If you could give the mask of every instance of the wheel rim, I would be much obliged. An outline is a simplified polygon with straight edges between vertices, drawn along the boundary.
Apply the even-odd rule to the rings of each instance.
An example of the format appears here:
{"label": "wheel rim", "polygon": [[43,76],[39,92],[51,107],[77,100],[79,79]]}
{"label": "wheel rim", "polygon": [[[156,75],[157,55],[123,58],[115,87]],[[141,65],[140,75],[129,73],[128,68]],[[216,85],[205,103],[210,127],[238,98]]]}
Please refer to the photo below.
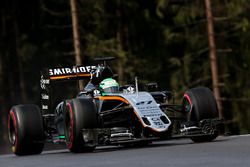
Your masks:
{"label": "wheel rim", "polygon": [[69,102],[68,104],[67,102],[67,109],[65,121],[66,131],[66,135],[67,145],[68,149],[70,149],[73,147],[74,133],[73,135],[74,131],[74,120],[72,107]]}
{"label": "wheel rim", "polygon": [[12,150],[15,154],[17,148],[18,140],[17,125],[17,121],[13,111],[10,111],[9,117],[8,120],[8,134],[9,140],[12,146]]}
{"label": "wheel rim", "polygon": [[13,121],[12,117],[10,117],[9,124],[9,132],[8,130],[9,134],[8,132],[9,138],[9,139],[12,145],[15,145],[16,139],[16,133],[15,129],[14,120]]}
{"label": "wheel rim", "polygon": [[185,93],[183,100],[183,102],[182,107],[183,105],[183,111],[187,113],[191,112],[192,108],[193,105],[191,100],[189,96],[186,94]]}

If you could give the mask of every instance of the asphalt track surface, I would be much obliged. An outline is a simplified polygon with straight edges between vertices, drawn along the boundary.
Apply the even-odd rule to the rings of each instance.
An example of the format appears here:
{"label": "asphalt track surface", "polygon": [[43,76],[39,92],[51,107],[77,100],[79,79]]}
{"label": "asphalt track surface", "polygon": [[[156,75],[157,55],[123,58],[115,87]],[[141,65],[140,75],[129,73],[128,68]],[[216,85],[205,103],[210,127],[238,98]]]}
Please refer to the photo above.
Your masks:
{"label": "asphalt track surface", "polygon": [[25,156],[19,157],[12,154],[0,155],[0,167],[103,167],[176,167],[246,167],[250,167],[250,135],[246,135],[244,136],[220,137],[213,142],[194,144],[188,139],[172,140],[161,142],[156,142],[149,146],[140,148],[109,147],[99,147],[92,153],[73,154],[64,149],[51,151],[44,151],[41,155]]}

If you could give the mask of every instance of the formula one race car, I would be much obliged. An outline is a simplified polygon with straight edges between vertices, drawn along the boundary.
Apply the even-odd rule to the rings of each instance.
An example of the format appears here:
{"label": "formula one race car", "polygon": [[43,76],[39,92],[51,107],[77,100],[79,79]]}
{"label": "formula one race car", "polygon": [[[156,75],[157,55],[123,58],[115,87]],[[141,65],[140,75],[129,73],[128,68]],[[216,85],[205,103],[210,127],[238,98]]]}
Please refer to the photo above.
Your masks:
{"label": "formula one race car", "polygon": [[[214,140],[218,135],[218,131],[221,121],[218,117],[217,107],[215,99],[212,92],[207,87],[198,87],[187,90],[183,96],[182,104],[175,104],[171,92],[157,90],[157,83],[151,83],[146,85],[144,91],[139,91],[137,77],[134,84],[121,86],[116,82],[114,75],[107,62],[115,58],[109,57],[107,58],[97,58],[99,62],[97,66],[76,66],[72,68],[56,68],[44,70],[41,74],[40,87],[41,85],[41,108],[35,105],[17,105],[12,107],[9,113],[8,126],[9,138],[12,145],[13,152],[17,155],[38,154],[42,152],[45,142],[61,143],[65,143],[71,152],[80,152],[93,151],[96,146],[105,145],[142,145],[147,144],[153,141],[182,137],[187,137],[196,142],[205,142]],[[63,99],[55,106],[51,100],[53,96],[51,90],[53,83],[61,81],[81,80],[84,79],[90,79],[84,90],[79,91],[78,95],[72,99]]]}

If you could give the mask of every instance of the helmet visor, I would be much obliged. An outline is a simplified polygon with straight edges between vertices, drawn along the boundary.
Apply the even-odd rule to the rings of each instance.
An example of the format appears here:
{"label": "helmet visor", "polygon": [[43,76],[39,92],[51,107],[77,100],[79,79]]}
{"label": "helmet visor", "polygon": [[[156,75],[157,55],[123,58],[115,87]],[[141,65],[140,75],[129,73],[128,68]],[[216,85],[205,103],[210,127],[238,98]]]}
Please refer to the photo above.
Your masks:
{"label": "helmet visor", "polygon": [[114,93],[119,92],[119,87],[117,86],[112,86],[114,87],[110,87],[103,89],[103,92],[108,93]]}

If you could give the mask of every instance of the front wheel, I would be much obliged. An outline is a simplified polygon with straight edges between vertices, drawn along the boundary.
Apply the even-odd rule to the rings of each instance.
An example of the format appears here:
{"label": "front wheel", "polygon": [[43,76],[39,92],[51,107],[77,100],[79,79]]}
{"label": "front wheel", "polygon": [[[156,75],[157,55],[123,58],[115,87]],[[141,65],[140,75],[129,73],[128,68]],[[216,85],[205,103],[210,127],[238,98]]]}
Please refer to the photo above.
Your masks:
{"label": "front wheel", "polygon": [[[193,88],[189,90],[184,94],[183,101],[183,110],[187,113],[187,120],[191,122],[197,123],[202,120],[205,119],[211,119],[218,118],[218,113],[216,101],[213,94],[211,90],[205,87],[196,87],[198,88]],[[191,140],[195,142],[206,142],[214,140],[218,135],[218,131],[216,129],[213,134],[208,135],[191,137]]]}
{"label": "front wheel", "polygon": [[83,133],[82,129],[92,129],[97,128],[98,124],[98,117],[97,113],[96,108],[92,100],[93,99],[83,98],[79,98],[75,99],[69,100],[65,102],[65,132],[67,144],[68,149],[72,152],[76,153],[81,152],[86,152],[93,151],[95,148],[95,143],[88,142],[84,140]]}

